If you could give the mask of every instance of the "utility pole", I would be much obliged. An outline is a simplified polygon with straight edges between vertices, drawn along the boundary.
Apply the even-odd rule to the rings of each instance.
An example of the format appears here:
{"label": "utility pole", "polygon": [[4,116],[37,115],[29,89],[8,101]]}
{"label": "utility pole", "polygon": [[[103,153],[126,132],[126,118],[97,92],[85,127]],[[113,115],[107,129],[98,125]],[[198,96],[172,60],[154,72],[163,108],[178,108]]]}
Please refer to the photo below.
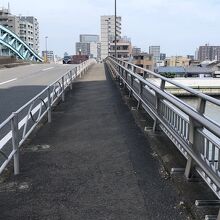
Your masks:
{"label": "utility pole", "polygon": [[116,19],[117,14],[117,10],[116,6],[117,8],[116,4],[116,0],[115,1],[115,58],[117,58],[117,45],[116,40],[117,42],[117,35],[116,37],[117,32],[116,29],[116,25],[117,17]]}
{"label": "utility pole", "polygon": [[46,52],[45,59],[46,64],[47,62],[48,55],[47,52],[48,54],[47,49],[47,42],[48,36],[46,36],[45,39],[45,50],[46,48],[45,54]]}

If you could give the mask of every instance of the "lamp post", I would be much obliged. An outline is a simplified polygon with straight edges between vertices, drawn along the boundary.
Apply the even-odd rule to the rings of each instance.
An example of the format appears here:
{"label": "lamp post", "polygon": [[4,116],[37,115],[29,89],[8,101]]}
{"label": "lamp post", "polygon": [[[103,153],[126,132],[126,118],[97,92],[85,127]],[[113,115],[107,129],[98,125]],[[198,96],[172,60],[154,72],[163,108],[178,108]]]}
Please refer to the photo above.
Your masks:
{"label": "lamp post", "polygon": [[117,58],[117,47],[116,49],[117,45],[117,42],[116,44],[117,38],[116,33],[117,35],[116,28],[116,24],[117,18],[116,20],[117,12],[117,5],[116,4],[117,4],[116,0],[115,0],[115,58]]}
{"label": "lamp post", "polygon": [[47,42],[48,36],[45,36],[45,62],[47,62]]}

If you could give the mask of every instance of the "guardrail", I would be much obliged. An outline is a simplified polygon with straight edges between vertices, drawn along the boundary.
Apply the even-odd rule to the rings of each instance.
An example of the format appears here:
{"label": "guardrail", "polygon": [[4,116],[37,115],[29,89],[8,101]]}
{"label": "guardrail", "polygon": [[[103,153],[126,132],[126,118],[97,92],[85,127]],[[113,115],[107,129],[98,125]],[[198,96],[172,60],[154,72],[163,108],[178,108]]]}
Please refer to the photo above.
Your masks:
{"label": "guardrail", "polygon": [[63,102],[65,99],[65,91],[69,86],[72,90],[72,83],[77,77],[81,77],[82,74],[86,72],[91,64],[95,63],[95,60],[91,59],[93,60],[88,60],[78,65],[71,70],[66,73],[61,77],[53,83],[46,88],[18,110],[10,115],[0,126],[0,174],[2,172],[11,160],[13,157],[14,161],[14,174],[19,174],[19,149],[24,142],[44,117],[47,115],[48,121],[50,123],[52,119],[52,107],[56,105],[57,101],[61,98]]}
{"label": "guardrail", "polygon": [[[207,103],[209,102],[219,107],[220,105],[220,100],[215,99],[200,92],[187,87],[155,73],[132,64],[112,57],[108,57],[105,62],[109,71],[118,78],[123,85],[129,90],[130,96],[132,95],[138,102],[138,107],[141,105],[154,120],[154,130],[160,127],[179,150],[187,160],[185,171],[185,177],[190,178],[192,170],[196,170],[216,195],[220,199],[220,125],[206,116],[205,112]],[[166,83],[172,84],[176,87],[184,90],[199,99],[197,108],[193,108],[182,101],[178,98],[166,91],[165,87]],[[161,80],[160,85],[159,87],[147,79],[151,77],[155,77]]]}

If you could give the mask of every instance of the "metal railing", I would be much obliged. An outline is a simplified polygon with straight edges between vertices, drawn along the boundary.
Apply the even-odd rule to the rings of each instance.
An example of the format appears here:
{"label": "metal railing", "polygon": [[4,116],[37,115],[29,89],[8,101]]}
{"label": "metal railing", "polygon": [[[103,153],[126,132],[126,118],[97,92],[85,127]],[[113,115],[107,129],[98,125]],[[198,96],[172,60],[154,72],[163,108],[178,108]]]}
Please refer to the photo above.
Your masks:
{"label": "metal railing", "polygon": [[[142,68],[135,65],[112,57],[109,57],[104,61],[108,69],[129,91],[129,95],[134,97],[138,103],[137,108],[141,105],[154,120],[154,124],[153,129],[155,130],[160,127],[179,150],[187,160],[185,170],[185,177],[190,178],[193,170],[196,170],[216,195],[220,199],[220,125],[205,115],[206,105],[208,102],[219,107],[220,105],[220,100],[213,98],[193,89],[187,87],[153,72]],[[198,103],[197,108],[193,108],[168,92],[165,88],[166,83],[172,84],[176,87],[186,91],[192,95],[198,98]],[[160,79],[160,86],[158,86],[147,78],[155,77]]]}
{"label": "metal railing", "polygon": [[51,122],[52,118],[51,111],[52,113],[52,107],[56,105],[57,101],[60,99],[65,100],[65,91],[69,86],[72,90],[72,84],[75,79],[79,77],[88,70],[89,66],[96,62],[92,59],[84,62],[78,65],[58,79],[53,83],[47,87],[41,92],[32,99],[18,110],[10,115],[0,126],[0,174],[2,172],[11,160],[13,157],[14,161],[14,174],[19,174],[19,149],[21,146],[31,133],[46,115],[49,123]]}

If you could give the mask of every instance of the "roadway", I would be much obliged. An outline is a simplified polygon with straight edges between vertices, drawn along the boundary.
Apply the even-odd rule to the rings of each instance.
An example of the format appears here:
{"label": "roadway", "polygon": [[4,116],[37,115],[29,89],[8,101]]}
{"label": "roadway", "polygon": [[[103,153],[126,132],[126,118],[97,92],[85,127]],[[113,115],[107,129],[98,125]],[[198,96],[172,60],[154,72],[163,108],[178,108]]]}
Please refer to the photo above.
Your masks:
{"label": "roadway", "polygon": [[1,69],[0,72],[0,123],[4,121],[12,112],[18,109],[36,95],[46,87],[57,79],[69,70],[73,68],[75,65],[51,64],[33,64],[31,65],[23,66],[7,69]]}

